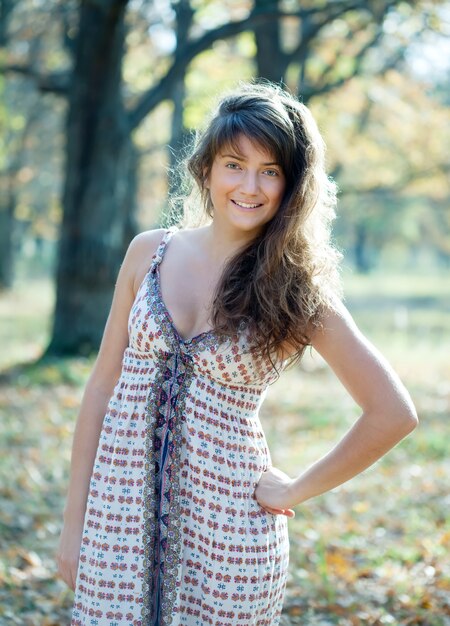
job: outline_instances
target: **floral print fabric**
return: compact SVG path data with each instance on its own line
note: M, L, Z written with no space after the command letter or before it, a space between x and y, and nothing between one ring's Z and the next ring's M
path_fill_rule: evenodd
M254 498L254 490L262 472L272 463L258 413L269 384L277 377L271 364L252 352L244 331L234 338L224 338L210 330L186 342L179 336L161 297L159 265L175 228L167 230L138 291L129 316L129 344L124 354L121 373L109 402L103 423L91 480L84 525L71 626L277 626L284 598L289 558L289 542L286 516L267 514Z

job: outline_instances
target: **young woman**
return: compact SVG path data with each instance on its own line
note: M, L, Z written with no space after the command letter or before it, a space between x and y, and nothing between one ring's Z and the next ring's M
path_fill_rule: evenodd
M299 504L338 485L365 469L414 429L418 421L411 399L392 368L362 335L339 298L338 255L329 242L329 226L334 214L335 188L324 172L324 144L308 108L277 86L247 84L223 98L197 142L187 165L199 193L191 193L184 222L169 229L143 232L132 241L121 268L101 347L84 395L74 437L71 475L58 556L60 575L75 592L72 625L119 626L157 625L272 626L278 625L284 598L289 556L288 519ZM287 365L299 359L310 344L324 357L363 412L335 448L293 479L273 465L258 415L267 388Z

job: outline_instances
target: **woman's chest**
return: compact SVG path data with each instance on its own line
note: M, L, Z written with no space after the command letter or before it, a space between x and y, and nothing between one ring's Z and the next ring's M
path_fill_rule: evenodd
M180 337L187 340L210 330L212 326L211 316L214 297L220 276L218 271L211 268L203 267L188 261L173 268L169 263L158 266L156 278L158 285L161 299Z

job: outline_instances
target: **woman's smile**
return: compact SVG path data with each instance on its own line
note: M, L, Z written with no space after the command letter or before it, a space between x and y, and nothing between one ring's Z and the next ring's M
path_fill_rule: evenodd
M233 203L241 208L246 209L254 209L259 207L263 205L260 203L255 204L255 203L250 204L242 201L236 200L232 200Z

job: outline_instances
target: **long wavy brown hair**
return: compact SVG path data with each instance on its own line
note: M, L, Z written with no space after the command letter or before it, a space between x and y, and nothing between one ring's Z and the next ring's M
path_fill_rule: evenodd
M220 279L213 302L211 321L215 330L232 336L244 326L250 330L253 348L269 358L273 364L288 354L290 363L298 361L309 344L312 330L320 326L324 308L330 306L341 293L338 267L341 256L330 241L330 225L335 216L336 186L325 172L325 145L312 114L306 106L280 86L269 83L244 83L221 99L204 130L197 134L192 152L187 159L187 168L196 183L185 203L184 219L180 224L185 227L199 226L213 217L214 211L206 184L215 156L225 147L236 147L237 139L243 135L272 154L281 166L286 178L286 188L279 210L258 236L228 262Z

